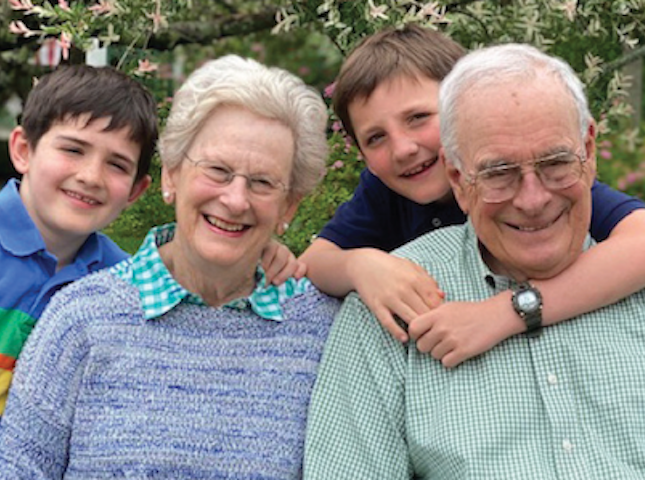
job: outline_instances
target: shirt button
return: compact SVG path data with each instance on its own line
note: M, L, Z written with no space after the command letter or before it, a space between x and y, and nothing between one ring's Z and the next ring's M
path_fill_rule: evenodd
M570 441L565 439L562 443L562 448L563 448L565 452L569 453L573 450L574 446Z
M556 375L554 374L549 374L547 377L547 382L551 385L555 385L558 383L558 379Z
M436 228L440 227L442 225L442 221L438 218L433 218L432 221L432 225Z

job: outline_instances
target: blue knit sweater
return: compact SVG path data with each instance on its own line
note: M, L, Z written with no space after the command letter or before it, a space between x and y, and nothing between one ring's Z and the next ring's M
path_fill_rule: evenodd
M183 303L158 319L144 321L137 289L104 270L75 283L55 296L21 354L6 412L0 425L0 479L103 479L107 478L204 479L300 479L307 408L325 338L339 303L313 289L284 302L285 320L280 323L261 319L251 311L207 307Z

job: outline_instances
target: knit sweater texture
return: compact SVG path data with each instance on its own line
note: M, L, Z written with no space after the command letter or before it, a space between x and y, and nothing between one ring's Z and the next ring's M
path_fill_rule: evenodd
M6 412L0 424L0 479L200 479L300 479L307 409L325 339L339 303L313 289L283 302L284 322L266 321L248 309L215 308L183 303L157 319L144 320L137 289L105 270L74 283L55 296L21 353Z

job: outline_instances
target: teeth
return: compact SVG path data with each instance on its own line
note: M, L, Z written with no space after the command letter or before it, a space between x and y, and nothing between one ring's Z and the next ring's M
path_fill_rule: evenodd
M231 232L238 232L244 230L244 225L239 224L235 224L229 223L211 216L205 216L206 220L212 225L223 230Z
M430 160L432 161L428 161L409 171L404 173L403 176L412 176L417 174L425 170L431 166L434 162L434 160Z
M87 197L84 196L72 191L66 191L67 194L71 197L75 198L91 205L97 205L99 202L91 198Z
M555 223L555 220L554 220L545 225L537 226L516 226L515 228L518 230L525 232L532 232L541 230L549 227Z

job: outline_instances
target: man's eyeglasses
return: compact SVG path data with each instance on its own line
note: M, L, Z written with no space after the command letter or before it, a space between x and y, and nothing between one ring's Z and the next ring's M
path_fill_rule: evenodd
M288 191L288 187L282 181L263 175L248 175L234 172L227 167L217 163L205 160L197 161L193 160L185 153L186 158L199 169L203 176L215 185L221 187L231 184L235 177L241 177L245 178L248 191L256 197L271 198L279 196L282 193Z
M487 203L502 203L514 197L517 192L524 174L525 169L533 170L547 190L561 190L572 186L582 177L583 165L586 160L583 156L572 152L561 152L524 163L507 164L497 165L485 168L473 174L466 174L466 181L479 188L483 201Z

